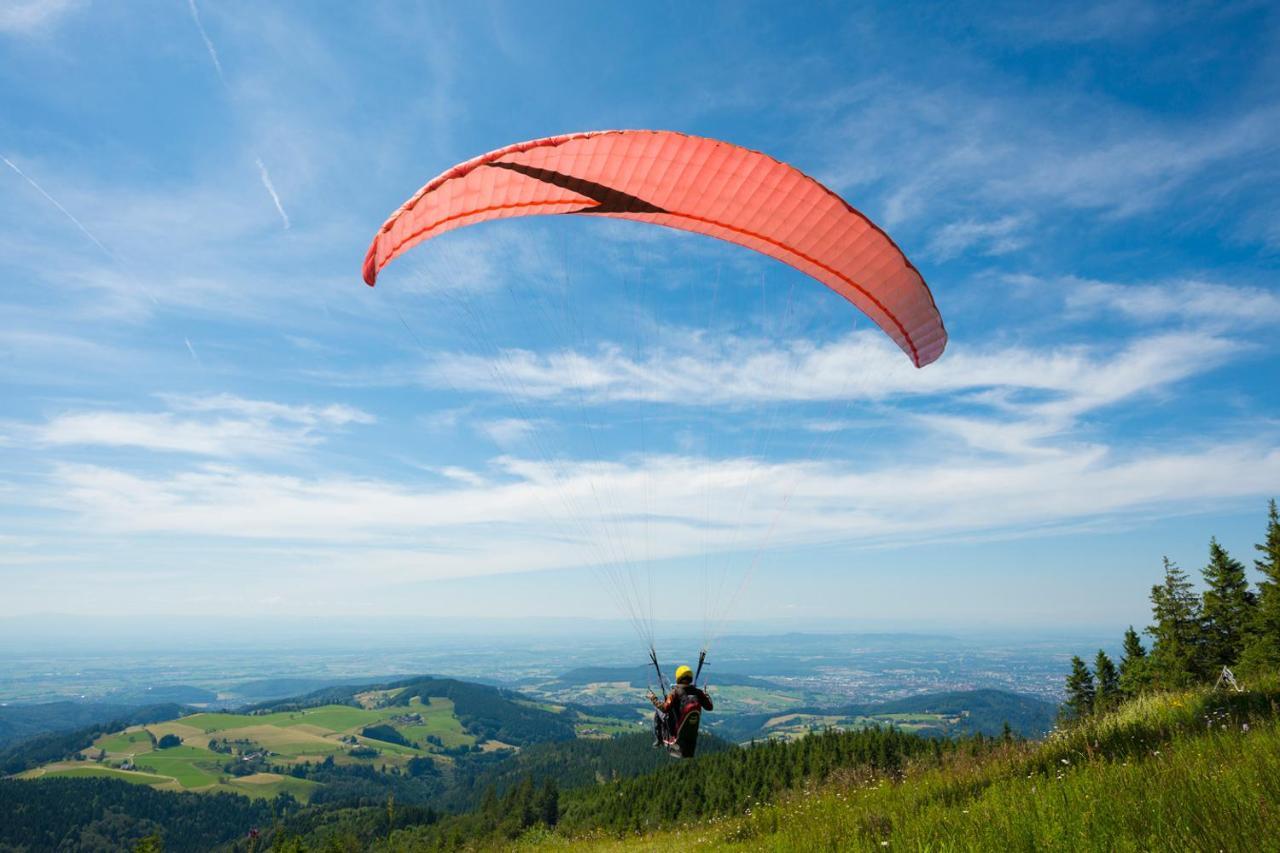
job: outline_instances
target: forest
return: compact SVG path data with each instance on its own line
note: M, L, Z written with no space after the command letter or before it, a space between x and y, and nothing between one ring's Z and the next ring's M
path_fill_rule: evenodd
M1207 563L1201 569L1204 590L1198 594L1189 575L1166 556L1163 561L1163 578L1149 591L1154 622L1143 631L1152 641L1149 651L1132 625L1123 634L1123 653L1117 665L1102 649L1095 654L1091 668L1081 656L1074 656L1066 682L1065 714L1070 718L1081 718L1112 709L1122 701L1155 690L1173 690L1206 684L1213 685L1228 677L1246 679L1280 671L1280 514L1274 499L1269 502L1266 526L1262 540L1256 544L1253 565L1260 578L1255 587L1250 584L1244 562L1230 555L1215 538L1210 538Z

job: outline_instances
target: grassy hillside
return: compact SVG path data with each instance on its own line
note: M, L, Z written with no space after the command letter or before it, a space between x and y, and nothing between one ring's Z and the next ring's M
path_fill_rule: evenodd
M1241 850L1280 850L1280 698L1280 683L1239 694L1193 691L1145 697L1039 742L970 739L953 748L922 750L908 733L887 751L868 734L861 750L847 748L840 767L796 773L805 764L790 752L806 743L780 744L739 751L563 797L556 829L536 823L521 832L508 820L472 845L480 849L666 850L677 846L740 850ZM706 805L734 781L751 779L751 763L770 763L795 774L785 790L764 790L743 802L734 791L717 810ZM397 831L384 849L414 850L442 849L441 827ZM711 787L707 768L718 763L730 768ZM653 802L666 790L675 792L656 809Z
M587 841L585 849L659 849L691 835L708 846L760 850L926 849L1189 850L1278 850L1280 837L1274 830L1280 817L1280 728L1277 724L1277 690L1234 696L1196 692L1145 698L1038 745L1002 745L979 755L956 754L938 766L909 766L900 779L867 773L807 793L795 793L727 821L698 824L678 833L663 833L625 842Z
M176 704L149 704L145 706L119 703L58 701L49 703L13 705L0 705L0 747L30 739L40 735L71 731L98 724L122 720L139 721L176 716L182 709Z
M496 688L428 676L383 684L331 687L291 699L261 704L246 713L202 712L85 732L83 736L55 742L38 762L18 755L13 768L22 779L103 778L172 791L237 793L256 799L271 799L287 793L299 801L332 804L380 802L393 795L402 803L429 801L451 782L464 782L527 745L609 735L624 723L562 707L540 705Z

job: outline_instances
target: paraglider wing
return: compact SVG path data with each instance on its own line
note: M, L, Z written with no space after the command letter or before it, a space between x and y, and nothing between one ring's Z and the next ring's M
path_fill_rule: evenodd
M700 233L751 248L801 270L839 293L869 316L921 367L937 359L946 347L946 331L926 283L895 243L872 222L823 185L799 171L764 154L721 141L672 132L635 130L580 133L518 143L460 164L428 183L386 221L373 241L364 263L364 280L372 286L383 266L415 245L450 230L487 220L541 214L584 214L629 219Z

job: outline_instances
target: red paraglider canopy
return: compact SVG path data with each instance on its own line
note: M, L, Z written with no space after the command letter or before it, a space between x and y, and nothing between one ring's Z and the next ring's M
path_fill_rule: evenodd
M385 222L373 242L364 261L363 278L371 286L388 262L419 243L453 229L488 220L539 214L577 213L642 221L707 235L748 247L794 267L827 285L869 315L920 367L939 358L948 340L940 315L924 279L888 235L832 191L801 172L766 155L718 140L665 131L632 130L578 133L513 144L456 166L429 182Z

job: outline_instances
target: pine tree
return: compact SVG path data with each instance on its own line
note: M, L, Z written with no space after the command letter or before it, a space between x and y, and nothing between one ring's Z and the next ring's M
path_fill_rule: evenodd
M1122 656L1119 666L1118 684L1122 695L1126 697L1132 697L1141 693L1150 686L1149 660L1138 633L1130 625L1124 635Z
M548 776L539 792L537 807L538 814L540 821L549 827L554 827L559 820L559 794L557 786L553 778Z
M1257 604L1252 622L1246 631L1245 648L1242 657L1243 670L1251 673L1280 670L1280 515L1277 511L1277 502L1273 498L1269 503L1268 523L1264 541L1254 546L1263 557L1254 560L1256 569L1264 577L1258 584Z
M1163 583L1152 587L1151 598L1155 624L1146 629L1154 641L1150 657L1150 668L1154 686L1169 689L1191 686L1204 678L1200 602L1187 575L1174 563L1165 557L1163 561L1165 576Z
M1205 661L1211 671L1216 671L1225 666L1236 666L1242 651L1246 632L1253 621L1256 599L1250 590L1243 563L1232 558L1214 537L1210 542L1210 561L1202 571L1207 588L1203 596L1202 616L1204 621Z
M1094 673L1095 677L1095 693L1093 709L1096 712L1104 712L1116 706L1121 698L1121 693L1119 683L1119 674L1114 664L1104 651L1100 649L1095 659Z
M1072 719L1082 719L1093 711L1095 700L1095 687L1093 674L1089 671L1083 660L1077 656L1073 656L1071 663L1073 668L1066 680L1067 698L1066 705Z

